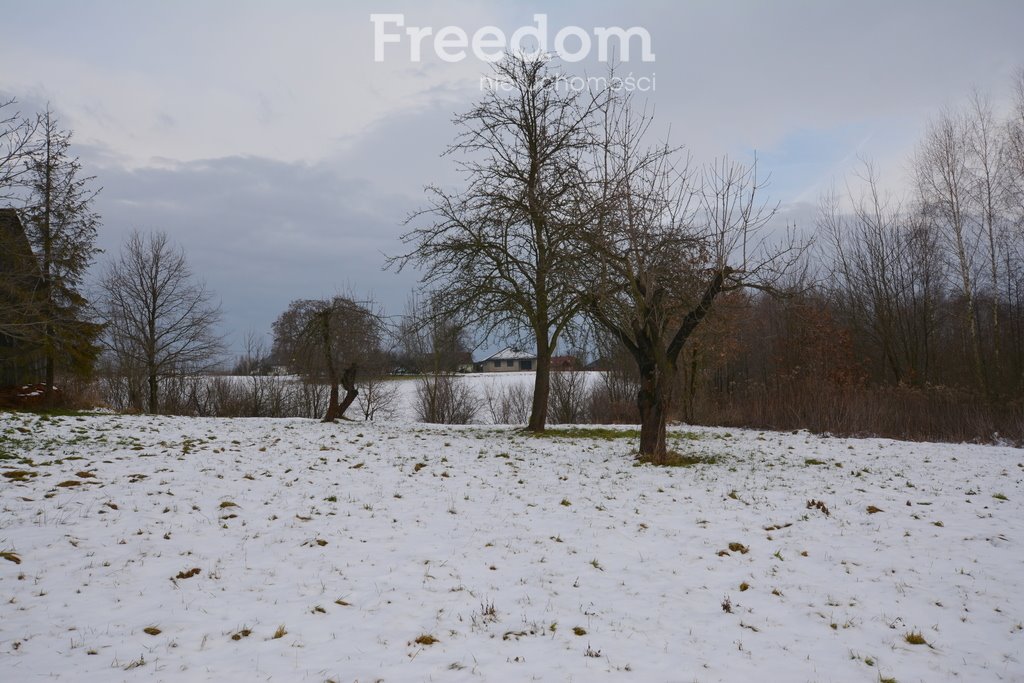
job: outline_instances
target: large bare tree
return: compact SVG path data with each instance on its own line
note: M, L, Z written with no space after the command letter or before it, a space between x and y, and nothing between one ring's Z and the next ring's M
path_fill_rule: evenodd
M754 165L748 166L722 159L697 170L677 149L667 145L644 146L650 118L633 114L627 99L609 106L605 117L603 151L595 165L599 195L594 205L601 207L601 219L589 230L579 235L581 251L588 254L588 269L580 273L591 316L625 346L638 366L640 383L637 399L641 422L639 457L658 464L667 463L666 426L672 402L680 355L689 338L711 312L717 300L727 292L747 287L773 291L781 276L791 268L800 252L790 240L775 248L764 233L776 209L761 199L763 184Z
M582 161L591 150L593 117L598 105L592 95L571 90L547 60L511 55L494 66L494 86L477 103L454 120L461 131L447 153L456 157L466 183L457 193L430 186L430 207L410 219L417 226L402 237L412 252L389 262L399 268L411 265L422 269L422 282L443 315L461 314L487 334L518 334L532 339L536 347L537 363L529 430L542 431L546 424L552 353L580 312L578 252L572 248L574 237L589 220L584 214L586 181Z
M220 309L205 285L195 279L182 249L172 244L166 233L158 231L147 235L134 230L122 247L119 257L109 264L101 283L104 299L102 306L106 324L106 343L115 357L122 372L137 374L145 382L146 398L144 409L150 413L159 413L159 388L162 379L185 373L199 372L213 367L223 352L223 343L216 330L221 318Z

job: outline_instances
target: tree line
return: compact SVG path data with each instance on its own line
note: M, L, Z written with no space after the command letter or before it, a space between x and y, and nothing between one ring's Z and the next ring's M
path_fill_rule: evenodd
M783 426L957 438L1024 438L1024 311L1020 294L1024 279L1024 75L1017 75L1011 110L1002 115L978 92L964 108L943 110L930 123L911 159L910 190L904 195L887 194L870 162L844 188L823 196L813 231L801 235L772 228L777 206L767 200L756 159L747 165L725 158L695 165L683 149L650 137L651 120L622 93L558 90L561 74L550 62L511 56L495 66L496 76L510 87L489 92L455 120L459 133L448 151L467 180L456 191L430 186L428 207L410 218L411 229L402 237L409 251L391 259L390 266L421 268L423 285L446 317L461 316L488 334L521 336L536 347L538 362L528 429L542 431L549 413L550 361L557 345L588 330L611 341L607 360L626 358L636 389L635 421L641 422L640 457L666 462L665 428L669 418L724 424Z
M368 418L388 388L377 379L400 370L434 377L417 390L428 414L464 414L469 403L449 379L482 340L501 340L537 350L534 384L523 419L531 431L543 431L549 419L583 419L577 381L551 369L556 350L571 348L600 361L607 395L589 415L640 423L640 457L660 464L670 461L665 429L671 420L925 438L1024 438L1024 258L1024 75L1018 76L1008 111L999 110L979 92L963 108L942 110L932 119L908 163L907 191L893 194L869 161L821 199L812 230L782 228L757 159L694 161L683 146L653 136L654 119L625 92L560 89L564 75L552 61L512 55L492 67L506 87L487 91L455 120L457 134L447 153L465 178L456 188L427 187L427 205L408 219L403 252L387 259L386 268L419 270L421 284L403 316L394 322L375 303L349 294L292 302L274 324L270 350L251 336L236 371L251 378L266 375L273 366L302 375L309 389L303 410L333 421L357 404ZM189 268L183 252L162 233L133 234L104 271L93 303L81 295L82 275L96 256L93 182L68 151L70 138L48 111L34 119L0 115L0 198L18 202L36 260L29 293L5 280L0 335L36 348L49 387L56 372L86 375L97 370L119 405L149 412L209 410L211 386L181 381L211 368L223 357L219 308ZM253 380L249 403L257 414L266 409L268 385Z

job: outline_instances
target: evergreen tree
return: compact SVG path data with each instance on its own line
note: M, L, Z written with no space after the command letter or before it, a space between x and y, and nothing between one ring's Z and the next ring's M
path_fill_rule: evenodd
M87 320L87 301L80 291L84 274L99 250L95 245L99 217L92 206L99 190L90 188L95 177L82 175L80 161L70 153L71 132L59 129L58 120L48 108L41 116L38 130L39 144L27 161L27 185L30 193L24 215L28 237L39 263L40 280L37 290L37 306L42 322L36 335L45 360L45 384L52 388L57 370L86 376L91 370L99 351L97 340L101 327Z

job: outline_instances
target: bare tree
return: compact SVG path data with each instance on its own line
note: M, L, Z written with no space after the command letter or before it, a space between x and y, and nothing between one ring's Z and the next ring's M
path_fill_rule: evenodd
M414 296L407 302L406 310L398 324L397 335L397 361L405 371L415 373L455 372L472 363L472 354L469 334L461 314L444 313L442 305L434 295L420 300Z
M1017 71L1013 85L1012 107L1005 125L1005 150L1008 169L1004 179L1004 196L1009 205L1017 238L1024 236L1024 66Z
M250 330L246 335L243 348L243 353L238 359L232 373L237 376L246 378L247 392L245 414L256 417L265 416L269 410L268 400L269 394L279 388L280 384L276 378L268 377L269 367L269 351L262 337Z
M1004 185L1003 196L1007 206L1009 225L1007 244L1004 255L1005 285L1004 296L1008 306L1017 316L1009 327L1009 337L1014 351L1010 370L1006 375L1012 379L1011 390L1019 392L1024 388L1024 321L1021 314L1024 309L1024 66L1017 71L1013 85L1012 107L1005 125L1005 138L1006 172L1003 177Z
M22 116L15 108L18 104L14 98L0 99L0 201L10 201L16 198L18 189L29 167L23 162L35 152L38 145L38 139L35 134L39 124L38 120Z
M1003 256L1008 246L1009 229L1006 198L1007 184L1005 177L1009 171L1008 141L1006 135L1006 128L997 121L988 98L976 90L972 94L967 115L967 135L973 199L978 222L987 278L991 332L990 373L998 373L1001 368L1002 336L1000 322L1000 303L1005 275L1003 267ZM995 381L988 379L991 390L995 389Z
M842 197L834 191L822 198L818 226L829 249L826 259L832 264L831 281L832 298L839 310L894 383L924 384L932 380L933 367L943 272L935 231L916 206L906 207L898 199L883 195L875 169L867 162L860 177L865 187L860 195L847 187L848 209L844 209Z
M962 296L964 317L971 354L974 377L979 388L987 389L986 373L983 358L981 331L976 308L977 284L975 265L980 239L976 218L977 212L972 194L974 187L968 159L970 142L968 122L964 114L945 110L929 126L915 156L915 169L917 188L926 211L933 220L946 245L958 278L958 284Z
M598 105L591 96L570 90L546 60L510 55L495 66L494 81L500 85L488 91L478 103L455 120L462 131L446 153L459 156L458 166L465 174L466 186L456 194L431 186L429 208L410 219L429 221L428 226L415 228L402 237L413 251L389 262L399 268L411 265L423 268L422 284L431 290L444 314L464 313L487 334L506 333L529 335L536 344L537 360L532 407L528 429L542 432L547 420L551 357L557 344L579 315L577 252L571 248L573 237L588 219L582 215L586 183L581 161L591 146L593 115Z
M369 375L357 383L358 394L356 398L356 403L365 420L372 421L379 416L385 419L392 419L395 415L398 401L400 396L400 387L397 381L390 380L378 371Z
M383 329L381 316L373 311L370 305L358 302L349 297L335 296L330 299L293 301L273 325L275 338L273 354L278 360L300 371L309 380L326 382L330 388L330 398L322 421L331 422L342 417L358 396L357 378L360 371L379 364ZM340 395L340 388L344 388L346 393L343 399Z
M757 175L756 165L746 166L723 159L697 171L671 146L643 147L651 119L631 113L628 98L614 103L607 109L602 157L596 164L602 211L599 223L582 238L581 250L591 254L591 268L582 279L587 289L591 315L626 347L636 362L640 373L637 400L641 421L639 457L660 464L667 462L666 423L672 403L678 360L686 342L711 311L719 295L745 287L772 291L778 279L792 267L801 251L790 241L776 248L766 239L765 228L776 210L759 198L764 185Z
M103 309L107 326L106 343L124 371L138 374L145 382L146 401L144 409L150 413L158 413L161 380L185 373L207 370L213 366L223 351L222 339L215 333L222 314L205 285L195 280L181 248L174 246L164 232L154 232L146 235L134 230L123 246L119 257L109 265L100 285L104 296Z

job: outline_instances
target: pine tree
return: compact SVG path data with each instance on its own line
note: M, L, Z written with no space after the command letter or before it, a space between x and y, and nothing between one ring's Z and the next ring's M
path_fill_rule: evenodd
M45 384L51 389L58 370L86 376L91 370L99 351L97 340L101 327L87 319L87 302L80 290L84 274L99 250L95 245L99 216L91 207L99 191L91 188L94 176L82 176L80 160L70 154L71 132L59 129L58 120L48 108L40 118L38 147L27 162L29 196L24 215L28 236L39 263L38 309L42 319L37 339L45 359Z

